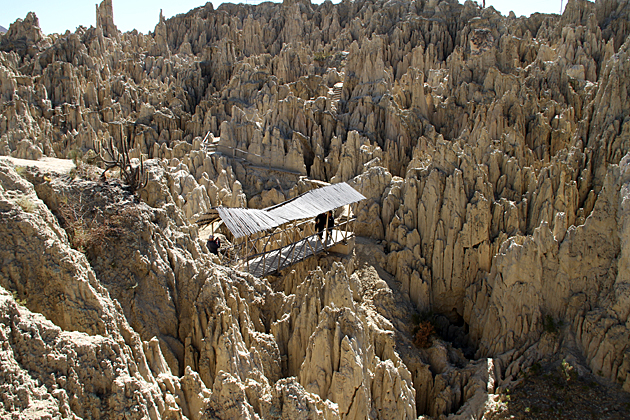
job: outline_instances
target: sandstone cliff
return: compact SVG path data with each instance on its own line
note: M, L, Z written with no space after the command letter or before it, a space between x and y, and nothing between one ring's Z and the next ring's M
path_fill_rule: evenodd
M0 155L33 160L44 156L76 159L77 171L66 177L0 162L1 239L0 306L3 375L0 413L33 418L44 412L52 417L251 418L405 418L430 417L473 418L502 409L500 394L522 380L523 373L547 357L570 361L581 376L630 392L629 196L630 192L630 4L627 0L569 1L563 15L505 16L472 2L364 0L316 5L302 0L256 5L224 4L215 10L211 3L167 20L161 15L153 33L119 32L114 21L114 4L106 0L96 8L97 26L62 34L43 34L34 12L14 22L0 40ZM312 258L275 278L257 279L223 266L207 250L194 220L215 205L265 208L315 187L321 182L348 182L368 198L357 207L359 243L353 256ZM116 180L100 181L95 145L109 141L131 140L130 158L147 158L148 184L134 195ZM437 334L425 342L414 342L419 317L430 321Z

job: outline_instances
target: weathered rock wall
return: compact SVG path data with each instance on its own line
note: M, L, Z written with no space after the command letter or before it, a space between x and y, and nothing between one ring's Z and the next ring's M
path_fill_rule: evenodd
M474 2L369 0L316 5L300 0L280 4L204 6L167 20L161 16L153 34L119 33L114 23L112 2L97 6L97 26L62 35L41 33L34 13L14 23L0 39L0 154L23 158L89 156L97 141L132 139L131 158L148 157L149 184L139 192L140 205L112 182L47 180L41 174L20 178L13 169L1 168L6 222L4 252L11 263L4 269L1 286L17 296L3 298L6 332L24 318L38 330L51 331L50 352L55 353L69 330L112 341L141 372L138 385L159 416L211 417L213 412L235 417L267 417L278 410L290 418L301 406L316 418L399 418L453 413L462 407L461 417L479 415L484 399L545 354L556 352L563 338L572 337L590 370L629 389L627 242L629 47L628 0L569 1L563 15L501 16L493 8L480 9ZM266 207L317 186L317 181L348 182L369 198L357 207L358 233L384 243L373 268L388 282L373 281L375 302L357 291L357 276L374 274L345 261L345 270L323 261L320 272L311 260L279 280L280 288L215 265L190 222L214 205ZM85 220L101 221L113 215L124 221L104 247L72 251L62 213L68 202L91 209ZM447 343L437 339L427 351L410 346L412 312L439 313L456 333L445 335L472 348L472 362ZM14 302L16 298L57 326L41 322ZM557 338L544 331L547 321L564 326ZM29 393L47 404L56 404L47 394ZM14 355L23 341L15 339L10 345ZM393 383L396 395L382 394ZM64 388L70 399L77 389ZM40 281L51 293L39 292Z
M292 292L273 292L269 283L218 265L197 236L196 228L184 222L184 214L173 203L162 168L153 167L151 183L163 185L154 194L163 196L155 208L140 202L114 182L105 185L22 169L20 176L13 167L0 162L3 209L2 252L4 264L0 275L3 343L3 413L39 411L62 416L115 416L127 411L139 418L213 418L210 412L223 417L267 418L271 415L291 416L308 414L317 418L366 418L376 412L411 419L416 418L415 392L412 377L395 348L393 327L387 319L363 307L357 278L350 279L354 262L333 263L326 273L318 269ZM383 399L392 386L400 392ZM68 210L80 212L80 220L74 220ZM70 248L81 243L83 252Z

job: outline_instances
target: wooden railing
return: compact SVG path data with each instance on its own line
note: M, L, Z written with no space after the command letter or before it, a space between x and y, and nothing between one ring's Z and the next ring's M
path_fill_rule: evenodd
M235 147L223 145L216 143L211 143L207 142L208 135L202 140L201 144L207 151L212 152L216 151L225 155L229 155L233 158L243 159L251 165L259 165L269 170L278 171L295 175L302 175L302 173L298 170L272 166L272 155L265 156ZM258 158L260 162L256 162L252 157Z
M290 260L290 266L296 257L295 253L297 244L301 243L304 247L308 246L313 256L331 246L345 241L354 236L354 226L357 218L351 218L331 227L330 232L327 228L320 232L315 232L314 221L310 220L292 224L285 228L257 237L247 237L233 245L222 249L220 254L221 262L244 271L250 271L250 261L262 257L262 263L265 268L268 262L267 256L274 252L278 254L278 258L269 262L277 267L271 271L264 269L268 272L277 271L285 266L286 262ZM342 232L341 237L331 238L331 231ZM290 251L286 256L282 256L282 250L291 247Z
M241 265L246 267L249 272L249 261L262 257L262 263L266 271L272 272L277 271L284 267L284 263L290 259L290 265L294 262L295 256L295 249L297 244L304 240L303 246L308 246L312 255L316 255L319 249L323 251L340 242L343 242L354 235L353 231L349 230L350 224L357 220L354 218L343 222L328 229L305 236L296 241L291 242L283 246L276 247L268 250L264 247L262 252L250 255ZM275 252L278 253L278 258L275 259L276 265L276 270L271 270L267 269L267 255ZM339 241L334 240L338 238L331 238L333 231L338 231L343 233ZM284 257L280 250L291 247L291 252ZM315 239L315 244L311 243L313 238ZM271 263L275 262L272 259ZM311 222L310 226L313 226ZM268 267L271 269L274 267Z
M264 164L264 161L267 161L266 165L269 167L271 166L271 156L265 156L235 147L218 144L211 144L206 141L208 136L206 136L202 142L202 145L205 145L205 147L210 148L211 147L218 151L222 153L219 149L223 149L228 151L228 155L230 151L233 158L242 158L251 161L246 157L250 156L254 156L261 159L261 164ZM242 156L237 156L238 153Z

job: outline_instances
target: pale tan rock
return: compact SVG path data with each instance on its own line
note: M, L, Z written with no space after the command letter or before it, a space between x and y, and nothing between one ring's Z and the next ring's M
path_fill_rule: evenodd
M7 311L6 322L29 324L32 331L42 331L35 337L29 333L13 343L15 352L20 354L20 363L52 391L53 384L46 381L58 379L55 386L59 386L59 392L52 392L59 400L61 412L68 416L84 416L83 410L96 410L104 414L108 410L116 411L138 405L125 394L125 389L133 389L145 397L140 411L146 416L158 418L168 411L176 418L179 409L176 404L171 404L168 390L161 391L154 375L170 375L163 364L155 361L163 359L159 348L153 347L151 363L147 361L140 338L131 328L124 317L119 304L111 299L109 293L99 282L84 256L69 247L66 234L43 203L34 193L33 186L18 175L10 167L2 166L2 200L6 209L4 226L9 229L5 235L5 271L0 277L3 286L13 290L20 303L48 316L49 321L23 307L19 309L12 299L5 299L3 306ZM44 260L55 261L56 270L44 272L51 267L46 263L33 263L32 267L39 267L28 275L23 272L26 266L18 263L25 255L38 256ZM95 399L88 405L79 403L84 397L84 393L91 393L97 388L104 397ZM25 275L33 279L41 278L35 287L20 280ZM100 364L107 353L112 358L107 368ZM25 247L44 247L42 251L24 251ZM21 223L22 229L10 229L13 223ZM59 373L58 362L63 362L63 372ZM18 235L29 235L29 240L20 239ZM76 366L67 363L71 359L77 362ZM36 346L32 339L40 341Z
M1 200L10 220L4 253L9 263L1 284L46 316L62 328L102 334L130 351L143 377L152 374L164 400L160 417L194 417L211 404L217 416L351 417L361 415L400 418L426 414L480 417L496 404L496 382L508 382L544 355L558 352L543 327L548 318L564 323L563 341L574 336L590 369L628 387L628 295L624 157L630 149L627 101L627 4L614 1L570 1L563 15L502 16L491 8L481 10L472 2L367 2L358 5L288 1L282 4L204 6L167 20L161 13L153 34L118 33L110 1L97 6L97 27L44 38L34 14L14 23L0 42L0 154L22 158L84 156L100 140L132 138L131 158L148 158L149 183L138 194L144 204L111 246L86 258L69 248L67 235L53 216L68 195L81 191L82 205L103 195L101 214L115 214L117 200L133 200L109 183L51 180L27 170L28 183L3 166ZM216 266L191 222L213 206L265 207L324 184L346 180L369 199L356 205L357 233L383 241L365 270L356 256L309 259L283 272L281 278L268 283ZM409 319L414 311L436 311L454 323L467 325L480 362L468 363L451 345L436 339L428 351L413 348ZM329 367L316 351L303 367L308 347L330 348L344 367ZM61 415L72 412L72 392L54 391ZM347 319L363 333L325 340ZM47 408L48 395L28 387L27 394ZM54 293L41 295L30 278L41 280ZM492 374L490 366L499 360L504 378ZM279 379L303 374L309 384ZM306 391L311 385L329 390L322 396ZM126 407L127 401L116 390L115 406ZM230 397L239 400L241 411L227 407ZM53 296L73 296L58 304ZM170 372L186 378L183 386Z
M148 381L134 370L133 359L124 347L120 347L114 339L74 332L65 332L40 316L33 314L13 301L3 290L3 341L7 344L2 350L12 363L5 367L12 378L7 384L11 383L19 397L3 409L10 412L16 409L25 412L47 412L51 415L61 415L66 417L83 416L96 412L106 416L122 410L139 411L140 415L156 419L161 417L166 407L160 391L152 378ZM15 329L16 322L21 326L19 335L13 334L12 345L8 344L7 328ZM43 386L36 387L36 393L29 397L29 391L25 386L30 381L39 381ZM125 396L125 389L132 389L143 398L143 403ZM94 391L98 391L101 397L94 397ZM29 331L38 333L34 338ZM51 395L43 390L51 389ZM86 405L86 398L91 398L90 402ZM21 407L13 407L16 401ZM15 392L10 390L7 397Z
M256 413L251 405L248 403L244 385L231 375L225 372L219 372L219 376L208 404L198 419L210 419L215 417L211 414L219 412L223 418L230 419L256 419L260 418Z
M344 182L348 181L364 172L368 168L366 164L376 158L375 167L380 162L382 155L382 151L378 146L374 146L370 144L369 140L364 137L360 137L358 131L351 131L339 151L339 156L332 159L337 162L336 174L331 179L331 183ZM335 168L331 166L331 174ZM330 154L327 159L331 160Z
M370 169L363 174L353 179L349 184L369 199L361 202L356 209L357 214L356 231L357 235L362 235L380 238L384 238L384 232L380 212L380 204L383 192L392 178L390 173L385 169L381 167L375 167Z
M100 4L96 6L96 25L97 29L101 29L104 36L109 37L118 38L118 30L114 23L113 14L113 6L111 0L103 0Z
M278 204L282 202L286 199L284 195L279 191L275 187L270 190L264 191L259 196L255 197L248 202L248 207L253 208L266 208Z
M340 419L337 404L332 403L328 400L322 400L318 395L305 392L304 388L292 377L279 380L273 389L272 411L274 408L277 412L281 410L282 414L282 418L292 419L313 418L321 418L327 420Z
M8 31L4 34L0 40L0 50L9 51L14 49L24 53L32 54L36 51L35 45L41 41L44 37L39 25L39 20L34 12L29 12L24 19L18 19L10 25Z
M205 387L197 372L193 371L188 365L186 368L185 374L181 380L182 390L185 396L188 407L186 412L188 417L196 420L202 417L203 410L205 407L206 399L212 397L212 393Z

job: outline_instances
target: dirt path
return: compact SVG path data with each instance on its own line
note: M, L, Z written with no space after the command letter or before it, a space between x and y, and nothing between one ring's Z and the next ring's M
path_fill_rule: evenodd
M0 160L7 161L18 167L36 167L42 171L47 172L54 172L60 174L68 174L76 167L73 161L69 159L62 159L47 157L43 157L39 160L33 160L21 159L8 156L0 156Z

